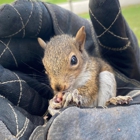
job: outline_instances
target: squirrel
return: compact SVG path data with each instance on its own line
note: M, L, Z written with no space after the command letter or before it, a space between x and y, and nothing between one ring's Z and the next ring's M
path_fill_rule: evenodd
M89 56L85 48L85 44L86 36L85 28L83 25L78 31L75 37L65 34L54 36L47 44L40 38L38 38L38 42L44 50L44 56L42 60L44 66L46 71L45 71L48 76L50 80L50 84L54 92L54 97L50 101L49 110L50 114L54 115L60 109L74 104L75 105L81 107L90 107L105 106L111 104L119 104L128 103L133 99L129 96L120 96L116 97L116 82L114 73L112 67L106 62L102 59L97 57Z

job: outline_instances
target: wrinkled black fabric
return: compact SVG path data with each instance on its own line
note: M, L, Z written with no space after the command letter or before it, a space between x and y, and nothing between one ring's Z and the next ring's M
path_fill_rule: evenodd
M120 95L125 95L130 91L134 89L139 89L140 87L139 80L140 82L140 76L139 51L140 51L136 37L129 27L127 23L121 13L120 3L116 0L115 1L109 0L96 0L92 1L92 0L89 3L89 13L97 35L100 51L101 56L109 63L112 65L116 73L117 87L117 94ZM131 79L136 79L134 80Z
M29 137L31 133L38 125L42 125L44 122L42 118L37 116L32 116L27 113L26 115L23 115L25 111L22 111L22 109L18 109L18 107L16 107L6 99L4 97L0 96L0 105L1 103L0 112L0 120L5 124L7 128L11 133L14 136L16 136L16 138L20 138L22 140L27 140Z
M0 120L6 126L10 133L11 137L24 140L31 139L35 140L46 139L48 133L48 138L58 138L59 128L63 128L63 124L67 124L67 131L61 131L61 137L64 133L67 135L67 139L72 139L69 135L71 130L80 130L79 128L75 129L78 124L73 124L69 130L71 120L68 118L71 114L71 109L66 110L66 115L64 112L65 120L61 119L61 115L58 114L51 119L48 123L44 125L43 115L47 112L48 104L48 100L52 98L53 92L51 88L46 74L42 64L43 50L39 45L37 41L37 37L40 37L47 41L55 35L59 35L65 33L74 36L80 27L84 25L86 29L86 38L85 47L90 56L95 56L102 57L113 66L117 83L117 95L130 95L134 98L131 104L135 107L126 106L125 108L117 107L122 109L121 113L125 112L121 119L122 123L125 116L129 116L129 108L131 113L136 114L135 121L139 116L138 111L140 100L140 70L139 57L140 59L139 49L136 37L131 30L120 12L119 13L120 7L118 0L90 0L89 4L91 21L81 18L69 11L59 7L59 6L38 1L19 0L10 5L6 4L0 7ZM73 116L77 111L77 114L84 114L74 118L76 123L80 118L80 122L85 122L86 115L86 109L83 110L73 108ZM109 122L107 117L108 111L100 111L95 111L98 117L101 113L104 117L103 122ZM114 119L115 115L113 112L117 109L114 107L108 110L111 115L109 119ZM94 126L101 126L100 121L95 122L92 118L88 118ZM104 139L108 131L110 133L113 126L106 131L100 131L104 137ZM82 124L82 127L86 127L89 132L89 137L92 131L87 125ZM84 139L86 135L82 137L83 133L78 137ZM139 133L136 128L134 132ZM96 137L98 133L93 133ZM94 114L94 110L92 108L92 113ZM122 125L126 125L125 121ZM129 136L132 136L131 131ZM56 133L53 134L54 130ZM90 113L90 109L88 109Z
M2 6L1 5L0 24L1 22L0 31L0 37L2 38L19 37L17 38L31 37L35 37L39 36L45 39L49 39L52 34L53 36L53 27L51 18L48 10L45 6L44 3L38 1L21 0L19 0L11 4L6 4Z
M40 95L39 92L31 87L26 81L20 78L20 75L16 74L16 72L13 72L7 69L4 69L1 65L0 70L0 83L1 81L0 88L0 92L2 96L3 96L13 103L13 104L21 107L30 113L34 115L43 115L46 110L46 109L48 106L48 99ZM36 84L40 84L41 87L38 87L38 91L39 89L40 88L45 88L47 89L43 92L48 92L46 91L49 90L45 84L41 86L41 83L37 82L32 78L32 85L33 83L36 89Z
M54 31L56 35L64 34L68 34L74 36L75 36L80 27L85 26L86 34L86 38L85 47L89 55L95 56L99 56L98 51L98 45L95 34L96 34L94 30L91 22L85 19L81 18L75 14L72 14L70 11L63 9L56 5L48 4L47 3L45 4L49 11L53 20L53 25Z
M119 5L118 1L106 0L92 0L94 1L90 1L89 5L90 9L90 16L96 32L97 34L100 47L101 55L116 69L125 75L130 78L136 79L136 80L140 81L140 73L139 69L140 65L138 62L137 64L137 59L139 59L139 57L135 57L135 55L138 50L139 53L138 43L133 33L127 24L121 13L120 5ZM109 11L114 11L112 12Z

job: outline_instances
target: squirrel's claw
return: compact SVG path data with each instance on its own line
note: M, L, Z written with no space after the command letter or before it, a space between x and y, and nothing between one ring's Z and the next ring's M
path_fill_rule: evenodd
M78 90L76 88L73 92L69 92L65 93L63 100L64 98L63 103L63 107L66 107L72 105L81 106L83 101L82 96L80 95Z
M129 102L133 100L131 96L116 96L118 97L113 97L109 99L110 100L106 102L106 106L110 105L111 104L116 105L121 104L119 105L125 104L129 104Z

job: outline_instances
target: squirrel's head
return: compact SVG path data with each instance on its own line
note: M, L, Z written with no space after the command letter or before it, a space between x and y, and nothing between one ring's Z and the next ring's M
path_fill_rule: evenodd
M43 63L46 70L46 74L49 76L50 82L51 85L54 91L59 92L63 92L68 90L75 84L78 77L85 69L86 65L86 61L88 60L88 56L84 47L86 37L85 28L83 25L79 30L74 38L70 36L65 34L56 36L53 38L47 43L46 43L40 38L38 38L38 41L41 47L44 48L45 51L43 59Z

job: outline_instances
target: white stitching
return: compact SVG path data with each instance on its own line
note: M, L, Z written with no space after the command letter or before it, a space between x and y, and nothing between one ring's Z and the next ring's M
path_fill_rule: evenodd
M1 38L8 38L13 36L17 34L23 29L25 29L25 28L29 21L32 15L33 11L33 6L34 6L32 2L31 1L32 8L29 16L24 26L16 32L10 35L3 37ZM13 5L12 7L14 8ZM24 36L23 35L23 37L24 37Z
M134 79L131 79L127 77L123 74L119 73L116 69L114 71L116 76L120 79L126 83L131 83L137 87L140 87L140 82Z
M29 119L26 118L25 122L23 127L16 136L17 139L20 139L24 134L27 129L29 123Z
M1 58L4 53L7 49L8 47L7 46L9 45L10 39L7 44L6 44L0 40L0 41L5 47L5 48L1 54L0 57Z
M63 34L64 33L59 26L58 23L55 13L53 9L50 5L46 3L46 5L52 15L54 23L56 26L56 27L60 34Z
M0 57L1 58L5 51L8 49L12 56L14 60L17 67L18 67L18 64L16 59L14 55L11 50L10 51L9 45L11 41L11 38L10 38L8 43L6 44L2 41L0 39L0 41L5 47L5 48L1 54Z
M19 77L16 73L14 73L18 79L19 80L20 90L20 94L19 99L17 103L17 105L18 107L22 96L22 83Z
M42 25L42 8L40 7L40 3L38 2L36 3L39 10L39 24L37 32L35 35L36 36L40 33Z
M38 132L34 134L33 139L34 140L38 138L38 136L41 136L39 135L44 133L41 133L44 131L42 130L38 130L40 131L36 131Z
M4 84L2 85L6 84L18 82L21 82L19 81L26 83L24 80L10 80L12 81L0 82L1 85Z
M106 29L103 33L97 36L97 37L101 37L102 36L108 31L109 31L109 30L114 24L118 18L118 16L119 16L121 12L120 8L119 7L119 11L117 15L116 16L116 17L109 27L107 28ZM128 40L128 38L124 38L127 40ZM113 35L117 37L115 34ZM119 36L118 35L118 37L119 37ZM122 37L121 38L122 40Z
M110 28L106 28L95 16L90 8L89 7L89 11L94 18L105 30L101 35L100 35L96 37L100 37L106 32L108 32L114 36L123 40L128 40L128 38L122 37L115 34L109 30L115 22L117 19L121 11L119 7L119 11L115 19L109 27Z
M106 46L105 46L102 44L101 43L98 39L98 41L99 45L106 49L114 51L121 51L127 49L129 46L130 48L130 41L124 46L120 48L113 48Z
M36 140L40 137L39 136L44 135L44 132L40 133L38 134L40 135L37 135Z
M18 124L18 120L17 115L14 109L11 105L11 104L8 103L8 104L12 110L14 114L16 122L17 134L19 131Z
M16 11L20 18L22 24L23 34L22 38L24 38L25 34L25 26L22 18L18 10L11 4L8 5L12 6L15 11Z

